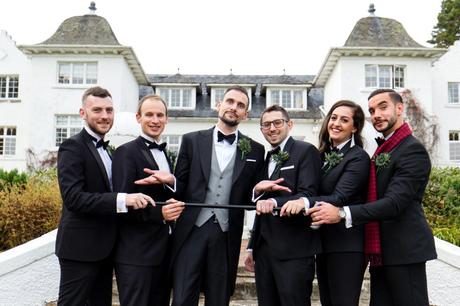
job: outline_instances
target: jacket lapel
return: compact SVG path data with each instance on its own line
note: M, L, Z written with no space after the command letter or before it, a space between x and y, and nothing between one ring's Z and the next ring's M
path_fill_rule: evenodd
M291 152L292 147L294 143L294 139L293 138L289 136L289 138L286 143L283 149L283 151L288 153L290 157L292 155ZM275 180L279 178L280 178L280 169L283 165L282 165L279 167L275 166L275 169L270 177L270 180ZM268 165L269 161L267 164L267 169L268 169ZM286 162L282 163L284 164ZM268 170L266 171L268 172Z
M110 184L106 169L102 160L90 136L86 131L84 128L81 133L83 139L85 144L88 148L95 159L100 170L101 171L104 182L108 190L110 190Z
M236 182L236 181L240 175L244 167L246 160L246 155L244 159L241 158L242 154L241 150L240 149L237 144L237 148L235 154L236 154L235 159L233 172L232 179L232 184ZM238 131L238 140L245 138L249 140L248 138Z
M155 170L159 169L159 168L150 150L147 146L145 142L142 137L139 136L136 140L142 154L148 163L150 168L150 169Z
M206 183L208 183L210 174L212 153L213 145L212 147L213 139L213 134L214 128L204 131L200 132L198 142L198 147L200 155L201 167Z

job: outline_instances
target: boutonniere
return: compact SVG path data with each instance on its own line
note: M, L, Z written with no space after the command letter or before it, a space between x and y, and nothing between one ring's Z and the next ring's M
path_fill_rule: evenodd
M173 172L175 168L178 154L176 151L171 151L173 150L166 149L166 154L168 157L171 163L172 168L171 171Z
M343 153L339 153L335 151L332 151L328 153L325 153L325 164L324 166L326 167L324 171L327 173L333 168L339 164L342 160L344 155Z
M241 152L241 160L244 160L245 156L250 153L252 149L250 143L249 139L245 138L240 138L237 144L237 145Z
M391 160L391 156L390 153L384 152L373 157L372 160L374 163L377 169L376 168L377 173L381 170L387 167L388 167L389 164Z
M277 153L272 155L273 162L274 160L276 164L276 166L274 172L275 172L280 169L283 164L289 159L289 153L284 151L280 151Z

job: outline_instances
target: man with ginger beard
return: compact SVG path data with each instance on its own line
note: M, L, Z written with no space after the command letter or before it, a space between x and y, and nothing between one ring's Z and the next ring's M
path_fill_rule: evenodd
M56 241L56 254L59 260L61 270L58 305L112 305L113 251L116 240L116 228L117 214L126 213L128 209L142 209L149 203L154 203L150 196L140 193L129 194L112 192L111 154L106 150L109 141L104 142L104 137L113 125L114 111L111 94L107 90L100 87L92 87L85 91L82 98L82 105L79 111L81 118L85 121L85 125L81 132L63 142L59 147L57 168L59 186L63 201L62 215L58 229Z
M262 170L264 150L263 146L244 135L237 130L240 122L246 119L248 114L249 98L246 90L238 85L227 89L222 100L217 104L218 120L216 126L210 129L189 133L183 136L175 173L179 197L182 201L215 204L251 205L251 189L255 184L255 174ZM240 209L220 209L187 207L177 221L172 254L173 284L173 306L191 306L198 305L200 288L204 290L206 305L219 306L228 305L230 297L234 291L243 226L244 211Z

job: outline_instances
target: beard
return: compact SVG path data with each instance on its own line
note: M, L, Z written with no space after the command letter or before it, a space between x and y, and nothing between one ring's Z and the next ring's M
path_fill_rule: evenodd
M238 119L229 119L225 117L225 113L224 115L220 116L219 117L220 120L227 125L231 127L233 127L238 126L239 122Z
M396 113L395 116L392 117L387 120L387 126L384 128L380 130L375 129L380 133L384 133L392 129L396 123L397 120ZM375 128L375 125L374 126Z

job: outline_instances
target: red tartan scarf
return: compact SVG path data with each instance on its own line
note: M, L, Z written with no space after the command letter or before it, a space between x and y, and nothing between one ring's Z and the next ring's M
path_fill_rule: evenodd
M393 135L380 146L376 150L371 160L368 190L367 203L373 204L371 203L377 200L377 187L376 172L375 157L381 153L390 153L403 139L412 134L412 132L408 124L404 123L401 127L396 130ZM370 266L378 266L382 265L380 234L379 222L375 221L365 224L365 252L366 260L370 262Z

